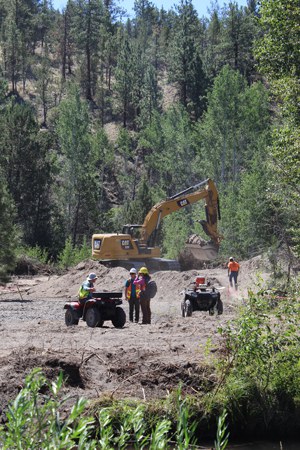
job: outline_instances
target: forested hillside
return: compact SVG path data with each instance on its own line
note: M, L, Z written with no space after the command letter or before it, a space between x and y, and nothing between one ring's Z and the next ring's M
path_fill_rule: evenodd
M1 49L0 96L0 193L0 277L13 269L18 251L35 248L47 259L55 260L70 247L87 248L93 232L119 232L124 223L140 223L154 203L209 177L216 182L220 194L222 219L219 228L224 237L220 252L243 258L283 245L288 254L300 252L299 212L300 180L300 6L298 0L261 0L248 0L248 7L240 7L234 2L221 7L212 7L209 18L199 18L191 0L180 0L177 7L168 11L156 8L149 0L135 0L134 18L128 19L118 0L69 0L64 11L55 11L48 0L0 0ZM176 257L188 234L201 232L198 221L204 215L202 204L167 217L162 226L161 241L164 257Z

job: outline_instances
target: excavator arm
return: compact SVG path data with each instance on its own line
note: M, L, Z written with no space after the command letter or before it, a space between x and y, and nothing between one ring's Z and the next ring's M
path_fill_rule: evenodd
M147 215L141 228L141 236L140 243L148 246L155 245L156 239L161 220L166 216L200 200L204 198L205 202L206 220L199 221L201 224L205 232L217 246L219 246L221 237L217 230L217 223L220 218L219 201L218 192L214 183L211 179L207 179L176 194L154 205Z

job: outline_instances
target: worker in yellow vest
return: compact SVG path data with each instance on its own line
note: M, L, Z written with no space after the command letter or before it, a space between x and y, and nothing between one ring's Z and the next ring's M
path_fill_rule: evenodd
M94 273L90 273L87 278L82 284L80 288L78 293L79 301L84 303L88 299L92 298L92 293L96 291L95 290L94 284L98 278L96 274Z

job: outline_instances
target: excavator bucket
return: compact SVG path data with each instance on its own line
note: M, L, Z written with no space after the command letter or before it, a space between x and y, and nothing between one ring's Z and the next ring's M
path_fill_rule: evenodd
M211 243L213 244L207 244L209 245L203 247L199 247L199 245L195 244L186 244L184 251L187 257L189 255L191 256L193 260L202 261L207 261L215 259L218 255L218 249L215 244Z
M189 237L189 238L182 252L181 253L181 257L186 261L190 260L194 262L198 261L200 262L214 260L218 255L219 248L214 242L210 241L206 241L198 235L193 235Z

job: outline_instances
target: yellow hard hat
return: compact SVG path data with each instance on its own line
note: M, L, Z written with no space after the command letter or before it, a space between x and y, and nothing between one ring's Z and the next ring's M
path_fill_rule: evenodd
M139 270L139 272L140 274L149 275L148 269L145 267L141 267Z

